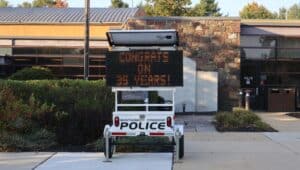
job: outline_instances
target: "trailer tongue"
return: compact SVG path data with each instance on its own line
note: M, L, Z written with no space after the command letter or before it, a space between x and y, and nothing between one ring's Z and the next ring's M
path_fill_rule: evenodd
M182 51L177 50L178 40L177 32L174 30L120 30L107 32L107 36L111 47L106 59L106 81L107 85L112 87L112 90L115 94L115 106L113 114L113 124L105 126L104 132L105 144L105 155L107 162L112 157L115 147L117 137L132 136L130 137L138 136L169 137L170 141L175 145L175 161L184 156L184 146L183 125L175 125L175 87L183 86L183 64Z

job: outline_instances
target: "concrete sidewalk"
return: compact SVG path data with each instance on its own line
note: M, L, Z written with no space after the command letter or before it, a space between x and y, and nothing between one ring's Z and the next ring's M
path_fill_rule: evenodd
M0 151L0 170L30 170L36 167L41 163L52 157L55 153L38 153L32 152L12 153L1 153Z
M206 170L284 170L292 170L299 169L300 165L300 133L289 134L273 133L185 133L185 156L181 163L174 164L174 170L197 170L201 169ZM289 139L286 135L290 135Z
M283 112L277 113L269 113L265 112L267 113L255 113L260 117L261 117L263 121L267 123L280 132L300 132L300 119L299 119L286 115L287 114Z
M207 132L187 132L185 135L185 156L181 163L174 164L174 170L197 170L201 169L206 170L291 170L299 169L300 165L300 132L266 133L229 133ZM167 170L172 168L172 158L171 154L158 153L150 154L132 154L130 155L118 154L114 156L113 163L103 164L103 153L56 153L53 157L53 153L0 153L0 170L30 170L40 164L36 170L67 169L112 169L118 169L131 170L135 168L143 170L152 168L153 166L155 170L162 169Z
M171 170L173 165L172 157L172 153L118 153L114 155L110 162L104 162L105 158L103 153L88 153L84 152L80 153L39 153L25 152L23 153L0 153L0 170L86 170L84 169L91 170L141 170L145 169L150 170Z
M172 170L172 154L170 153L119 153L113 156L110 162L104 162L105 158L103 153L57 153L50 159L46 162L36 168L36 170L96 170L144 170L142 169L149 170Z

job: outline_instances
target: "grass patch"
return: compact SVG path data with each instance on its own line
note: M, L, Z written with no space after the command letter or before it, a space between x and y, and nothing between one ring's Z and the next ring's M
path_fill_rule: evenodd
M275 132L276 130L274 129L269 125L261 120L256 114L251 111L247 111L243 109L235 109L231 112L221 112L216 114L215 119L215 126L218 131L223 132L229 131L244 132Z

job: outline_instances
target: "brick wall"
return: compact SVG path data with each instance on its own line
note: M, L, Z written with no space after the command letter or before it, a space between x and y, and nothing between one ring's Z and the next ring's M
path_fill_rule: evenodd
M125 25L125 29L175 29L178 31L180 40L180 47L184 52L184 56L195 60L197 64L197 70L206 71L217 71L219 74L219 110L229 110L238 104L238 91L240 87L240 81L239 77L240 69L240 52L239 48L240 42L240 19L236 18L202 18L176 17L140 17L129 19Z

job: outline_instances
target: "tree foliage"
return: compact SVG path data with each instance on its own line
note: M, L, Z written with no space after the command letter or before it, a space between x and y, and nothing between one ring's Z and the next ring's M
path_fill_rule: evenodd
M55 1L53 0L35 0L32 2L32 6L35 7L54 7L55 5Z
M263 5L259 5L257 2L253 2L246 5L240 12L240 17L244 19L272 19L276 18L276 15L274 14L265 7Z
M18 7L27 8L31 8L32 6L33 5L29 2L26 1L24 2L23 3L18 5Z
M146 4L143 7L147 15L154 16L183 16L187 14L189 9L188 6L191 5L191 0L150 0L146 0Z
M7 7L8 7L9 4L8 1L4 0L0 0L0 8Z
M296 4L292 5L289 9L287 15L289 20L290 19L300 19L300 4L298 5L299 4Z
M286 19L286 17L287 9L283 7L281 9L280 7L277 18L280 19Z
M129 5L121 0L111 0L111 7L114 8L128 8L129 6Z
M33 0L32 3L26 1L21 4L18 5L18 7L28 8L35 7L48 7L63 8L67 8L68 6L68 4L66 0Z
M220 8L218 7L218 3L213 0L200 0L200 3L196 4L194 8L191 9L190 16L215 16L215 17L223 15L220 12Z

